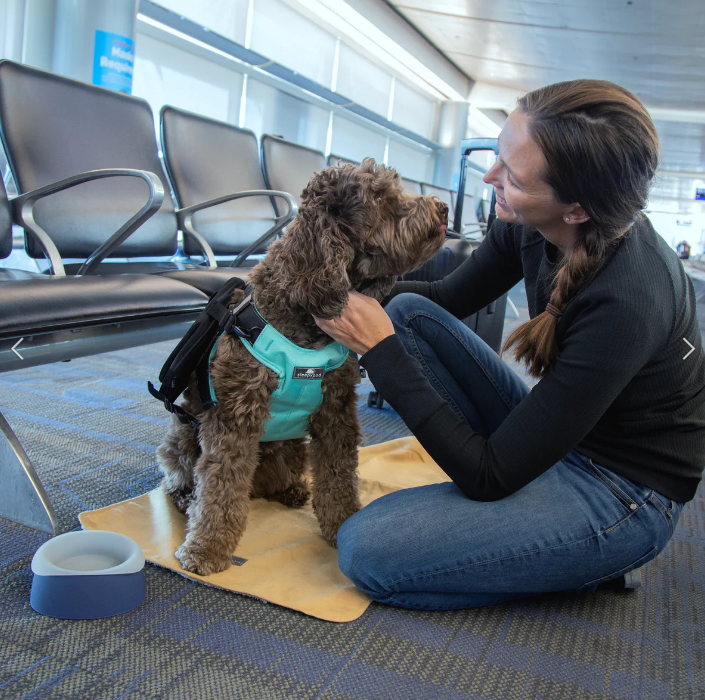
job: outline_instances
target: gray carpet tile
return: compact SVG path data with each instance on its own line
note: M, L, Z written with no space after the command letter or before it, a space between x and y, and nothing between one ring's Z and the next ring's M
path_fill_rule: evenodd
M602 590L588 596L548 595L483 609L433 613L408 611L373 604L360 619L348 624L328 623L248 597L212 589L151 565L146 567L147 599L138 609L118 617L94 621L63 621L37 615L29 605L31 555L48 536L0 519L0 698L192 699L355 700L603 700L610 699L693 700L705 698L705 494L702 488L685 510L669 547L645 568L644 588L630 593ZM160 483L154 452L167 426L167 413L146 393L146 380L154 379L174 343L160 344L0 375L0 409L22 441L56 507L63 532L78 527L77 513L145 493ZM360 389L360 416L367 445L410 434L392 408L367 409L368 381ZM507 332L526 318L526 301L519 286L511 295L520 311L520 319L507 318ZM528 382L525 372L505 357Z

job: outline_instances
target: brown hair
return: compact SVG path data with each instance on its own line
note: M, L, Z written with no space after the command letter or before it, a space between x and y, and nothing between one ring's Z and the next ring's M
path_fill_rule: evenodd
M556 273L549 301L555 307L552 311L562 313L569 302L589 281L599 269L607 254L626 233L645 207L650 184L658 164L658 135L649 114L638 98L626 89L608 81L583 79L553 84L530 92L518 100L518 109L529 117L529 133L541 150L548 164L544 179L553 189L558 200L566 204L578 202L590 218L578 226L577 242ZM556 356L555 333L557 316L545 311L515 330L505 343L504 351L514 346L515 357L526 364L530 374L535 377L544 376Z

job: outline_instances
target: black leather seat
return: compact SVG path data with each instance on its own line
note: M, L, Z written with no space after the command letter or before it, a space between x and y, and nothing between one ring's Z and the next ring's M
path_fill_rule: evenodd
M178 279L209 293L215 291L238 271L169 261L177 252L177 218L159 158L152 111L146 101L9 61L3 59L0 63L0 134L18 190L24 193L77 174L100 169L127 168L156 174L162 181L166 194L160 210L116 248L108 253L108 258L143 258L135 262L102 261L92 272L102 274L145 272ZM38 201L34 211L35 223L48 232L62 259L85 260L145 203L146 187L134 178L112 177L79 185ZM44 253L33 237L26 237L26 250L31 257L42 258ZM65 263L67 273L77 272L79 263ZM152 264L145 259L157 257L168 258ZM211 251L204 250L206 261Z
M120 324L139 319L169 317L175 314L193 314L201 310L207 301L206 295L190 286L171 279L157 276L128 274L122 275L53 276L43 275L26 279L3 280L0 284L1 295L0 338L34 335L61 329L71 329L94 324Z
M220 266L240 266L236 273L245 279L256 259L248 260L246 256L264 253L269 243L294 216L279 218L274 208L272 193L267 189L261 167L257 138L254 132L166 105L160 112L162 148L166 169L178 202L185 212L193 210L191 220L184 214L179 226L190 232L184 239L185 253L196 256L200 251L195 241L194 231L205 239L216 256L227 256L232 259L218 262ZM286 197L277 196L288 215L290 208L295 214L295 203L287 193ZM217 206L200 209L200 202L221 201ZM291 206L284 204L288 198Z
M54 362L149 343L181 337L207 302L208 296L191 286L159 275L92 275L78 276L50 275L23 270L0 267L0 372ZM11 209L0 177L0 259L7 259L12 249Z

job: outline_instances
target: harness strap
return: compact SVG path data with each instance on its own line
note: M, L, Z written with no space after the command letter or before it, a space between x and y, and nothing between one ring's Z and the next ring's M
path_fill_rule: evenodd
M245 289L243 299L232 309L228 309L224 304L212 304L208 311L219 324L218 332L209 346L200 363L195 368L198 392L203 411L215 408L210 381L210 362L213 349L221 336L228 333L244 338L253 344L267 323L255 308L253 297L254 297L252 285L248 285Z
M177 417L180 422L185 425L190 424L197 428L200 424L200 421L186 411L180 406L169 401L167 397L163 393L156 389L152 383L148 381L148 389L151 395L163 403L166 409Z
M249 285L245 291L245 297L241 303L232 312L234 319L234 323L231 328L227 331L247 340L253 344L264 329L268 324L258 311L254 302L254 296L253 291Z
M207 313L218 322L219 328L223 326L228 322L230 314L230 310L223 304L217 302L213 302L206 307Z

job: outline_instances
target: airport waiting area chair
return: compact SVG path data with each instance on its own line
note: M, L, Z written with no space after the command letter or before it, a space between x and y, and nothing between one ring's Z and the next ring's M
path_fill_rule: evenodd
M48 230L66 271L99 274L149 273L176 279L212 295L232 276L246 277L246 271L216 266L212 249L202 236L191 233L194 227L184 226L184 235L191 247L199 250L206 264L171 260L177 253L177 221L188 221L194 210L176 212L159 158L152 111L146 101L12 62L3 59L0 63L0 133L11 171L19 192L24 193L76 174L98 169L123 168L156 173L166 194L160 210L129 237L101 251L101 260L91 260L89 270L83 264L139 206L144 199L144 186L133 178L118 177L91 181L61 192L38 203L34 210L33 219L20 222L24 228L33 227L36 235L26 236L26 250L32 258L42 258L44 253L38 241L38 230ZM285 198L281 216L291 221L296 214L292 198ZM201 211L213 202L198 205Z
M353 165L360 165L360 162L332 154L330 154L327 159L327 164L330 166L341 167L348 164Z
M461 227L461 233L470 237L479 235L481 236L485 234L487 229L487 223L479 221L477 214L477 205L473 196L465 193L463 201L463 205ZM453 211L455 211L457 202L457 193L454 191L450 192L452 197Z
M28 228L27 238L54 259L53 274L0 268L0 373L179 338L184 334L207 303L208 297L196 288L165 276L141 274L65 276L60 259L52 242L41 229ZM0 517L58 535L55 512L25 451L4 417L0 414ZM86 178L77 176L23 195L9 202L0 178L0 259L6 259L12 251L12 210L18 216L49 197L78 186ZM157 183L151 197L153 209L159 209L163 195L158 178L152 176ZM142 219L153 211L138 215Z
M406 178L402 177L401 179L402 185L407 192L413 195L419 196L423 194L422 190L422 186L420 182Z
M301 204L301 194L313 174L327 167L325 155L320 151L300 145L277 136L265 134L261 138L261 160L265 180L269 189L290 193L296 200L297 204ZM278 212L281 205L275 202Z
M293 199L286 193L277 193L267 189L261 167L257 138L252 131L165 105L160 112L160 130L165 167L181 210L177 212L180 228L185 232L184 249L187 255L196 256L207 246L215 255L227 259L216 262L220 267L229 266L244 278L257 259L247 257L264 253L270 241L280 233L290 216L278 217L273 205L275 197L282 201L286 214L297 211ZM205 238L206 245L197 242Z

